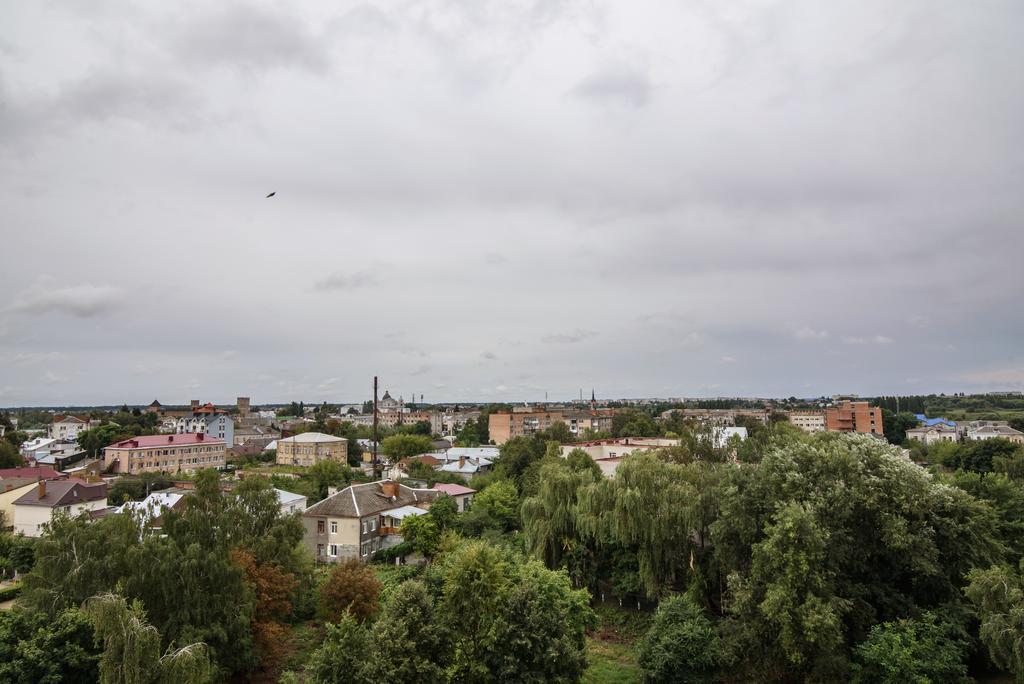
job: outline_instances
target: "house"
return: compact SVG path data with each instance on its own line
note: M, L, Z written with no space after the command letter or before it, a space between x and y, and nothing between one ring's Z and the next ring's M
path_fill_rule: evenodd
M144 525L158 529L162 526L164 514L170 510L181 510L185 504L185 494L176 492L152 492L142 501L128 501L118 509L118 513L131 513L139 516Z
M333 494L306 509L302 516L305 532L303 541L318 562L335 563L354 558L368 560L376 551L402 541L397 529L402 519L426 509L438 494L437 490L417 490L389 479L375 482L352 485Z
M134 437L108 446L103 451L104 468L107 472L137 474L144 472L166 472L193 471L205 468L224 468L226 449L224 440L207 438L205 433L192 434L154 435Z
M492 464L490 459L469 457L462 457L457 460L450 461L443 464L438 470L442 472L457 474L467 480L471 479L473 476L487 472L491 470Z
M76 516L82 513L96 513L107 508L107 487L105 483L90 483L77 479L41 481L13 502L14 514L14 531L29 537L40 537L43 533L43 525L50 522L56 512L64 512L71 516Z
M1011 428L1006 421L972 421L968 426L966 434L966 439L970 441L975 441L996 438L1002 438L1017 444L1024 444L1024 432Z
M13 529L14 513L14 502L38 484L37 478L23 477L25 478L11 478L0 480L0 521L0 532Z
M956 428L957 424L955 421L949 420L943 417L932 418L928 418L923 414L914 414L916 419L925 427L932 427L939 424L943 424L952 428Z
M408 476L409 467L414 462L420 462L435 470L442 466L445 462L433 454L423 454L418 456L404 457L388 469L387 474L388 478L397 480Z
M291 465L310 466L325 460L333 460L343 464L347 463L348 449L348 442L347 438L337 437L317 432L305 432L292 437L277 439L276 444L276 463L280 465Z
M40 457L50 452L50 450L58 447L60 442L57 438L45 437L39 437L34 439L25 441L20 448L21 455L26 459L36 460Z
M942 441L957 442L959 439L959 433L955 425L952 427L943 422L934 423L930 426L920 426L906 431L906 439L910 440L915 439L927 445Z
M193 408L191 415L175 418L173 432L180 434L191 433L203 433L212 438L222 440L229 446L234 445L234 422L224 410L218 408L212 404L208 403L204 405Z
M873 407L866 401L854 401L847 400L841 401L836 405L826 408L825 413L826 430L831 431L871 434L879 436L883 435L883 413L881 408Z
M275 488L274 490L277 497L282 514L287 515L293 513L300 513L304 512L307 506L307 497L302 495Z
M748 432L746 427L716 426L712 428L711 436L716 449L723 449L728 446L730 441L737 438L741 441L747 440Z
M466 512L469 508L476 490L457 484L437 483L434 487L438 492L452 497L456 502L458 513Z
M59 414L54 416L52 421L47 430L48 436L59 441L67 441L71 442L76 441L79 433L84 430L90 428L90 419L87 417L81 417Z

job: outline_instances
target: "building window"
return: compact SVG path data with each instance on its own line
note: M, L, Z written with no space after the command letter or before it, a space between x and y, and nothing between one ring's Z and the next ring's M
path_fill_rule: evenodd
M370 531L376 531L377 527L377 522L376 518L375 518L370 521Z
M333 521L332 521L330 525L331 534L336 534L337 532L337 522Z
M338 548L336 544L333 544L329 545L329 555L332 557L337 557L338 553Z
M325 521L321 520L317 520L317 531L319 534L323 534L325 530Z
M368 524L366 520L362 521L362 534L366 534L368 530Z

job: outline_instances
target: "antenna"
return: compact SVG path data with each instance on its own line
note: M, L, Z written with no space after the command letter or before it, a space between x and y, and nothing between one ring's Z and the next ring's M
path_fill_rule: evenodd
M373 477L375 481L379 478L378 469L379 469L378 460L378 377L374 375L373 384L373 426L372 463Z

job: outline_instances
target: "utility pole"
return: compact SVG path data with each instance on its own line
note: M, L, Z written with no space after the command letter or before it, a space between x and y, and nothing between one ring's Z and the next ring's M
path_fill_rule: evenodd
M379 478L378 446L378 377L374 375L373 388L373 438L372 451L373 479L376 480Z

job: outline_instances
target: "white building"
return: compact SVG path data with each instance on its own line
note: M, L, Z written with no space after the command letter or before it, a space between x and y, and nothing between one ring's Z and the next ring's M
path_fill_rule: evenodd
M90 422L88 418L83 419L75 416L55 415L52 422L48 427L48 436L61 441L76 441L79 433L84 430L90 428Z
M967 440L974 441L998 438L1002 438L1017 444L1024 444L1024 433L1008 426L1005 421L973 421L968 426L966 436Z
M76 479L43 481L13 502L14 514L14 532L30 537L40 537L43 533L43 525L49 522L57 511L62 511L73 517L82 513L98 511L107 508L106 484L101 482L92 484Z
M300 513L304 512L307 506L307 497L302 495L275 488L275 493L278 499L282 514L287 515L293 513Z
M907 440L915 439L926 445L930 445L941 441L956 442L959 440L959 433L957 428L941 423L930 426L922 426L905 431Z

